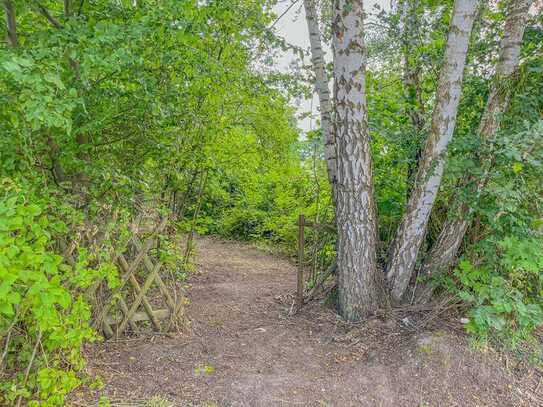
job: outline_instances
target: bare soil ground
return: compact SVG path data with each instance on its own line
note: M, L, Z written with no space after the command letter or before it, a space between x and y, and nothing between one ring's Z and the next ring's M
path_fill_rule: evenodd
M495 353L484 353L470 349L465 337L446 330L421 333L401 338L393 329L387 331L386 324L377 325L370 323L354 327L344 324L333 312L316 303L291 316L291 294L295 287L296 269L287 259L269 254L248 245L205 238L197 241L197 273L189 280L191 303L186 311L192 323L188 333L145 337L97 344L88 349L89 373L100 376L106 385L100 390L85 395L87 405L95 405L99 397L104 395L113 400L142 400L157 395L172 401L175 406L471 406L537 406L543 399L543 385L536 371Z

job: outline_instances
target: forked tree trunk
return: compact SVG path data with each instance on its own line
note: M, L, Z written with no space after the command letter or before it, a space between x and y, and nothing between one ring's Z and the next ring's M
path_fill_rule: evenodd
M316 0L304 0L304 6L305 10L310 42L312 63L315 76L315 88L319 98L321 122L321 129L323 136L325 158L327 166L327 173L331 188L333 201L335 202L337 176L336 175L336 151L334 135L331 120L332 109L331 111L330 91L328 84L328 77L326 71L326 65L321 40L321 33L319 27L316 6Z
M454 131L466 57L471 32L478 4L478 0L455 0L453 12L436 96L437 100L433 113L430 132L418 168L415 183L408 202L407 208L390 251L390 261L387 268L387 278L391 287L392 299L397 302L401 300L409 283L416 263L417 257L425 235L430 214L441 183L447 147L452 137Z
M478 131L481 138L486 139L491 138L499 129L501 116L505 113L509 103L513 76L518 68L521 44L532 0L512 0L508 9L501 46L499 59L497 64L495 77L480 124ZM471 220L472 208L466 202L452 207L460 206L460 216L447 220L436 242L422 266L420 276L426 276L446 270L452 266ZM467 173L458 186L462 189L466 188L471 184L475 185L472 197L476 200L487 181L488 174L486 171L484 176L476 181L473 176ZM422 286L416 296L418 302L428 301L431 296L433 289L429 286ZM478 163L485 171L491 165L488 158L483 162Z
M353 321L375 312L383 299L381 292L381 273L378 269L376 260L377 240L377 217L375 205L367 111L365 76L365 56L363 32L363 6L361 0L335 0L333 8L333 23L332 27L334 62L334 85L335 107L334 125L337 147L337 191L336 214L338 233L338 250L337 254L338 274L338 290L340 311L344 318Z

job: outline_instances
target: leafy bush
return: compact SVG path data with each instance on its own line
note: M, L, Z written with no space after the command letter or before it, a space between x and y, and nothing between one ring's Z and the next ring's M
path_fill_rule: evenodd
M531 332L539 326L543 325L543 247L539 238L535 237L507 237L493 245L489 245L488 249L493 247L495 255L490 257L486 257L481 265L476 265L468 259L462 261L455 273L461 286L458 292L460 297L474 306L470 311L470 320L466 327L468 331L484 338L494 335L507 341L510 345L515 346L521 341L528 338ZM480 255L491 253L489 249Z
M19 398L27 399L38 393L43 405L63 405L65 395L78 386L80 381L76 374L85 364L80 350L85 341L96 339L89 325L91 310L83 295L85 289L98 279L106 278L112 286L117 283L116 270L111 263L105 262L96 263L94 257L82 249L72 265L67 264L57 248L56 240L67 235L68 229L67 220L76 221L78 217L70 206L63 204L51 194L37 193L23 183L4 178L0 195L0 336L4 338L5 359L1 360L7 370L0 386L2 404L12 403ZM31 401L29 405L38 404Z
M262 228L267 214L262 211L251 208L237 208L224 214L220 221L220 230L222 234L228 237L232 237L243 240L251 240L262 236Z

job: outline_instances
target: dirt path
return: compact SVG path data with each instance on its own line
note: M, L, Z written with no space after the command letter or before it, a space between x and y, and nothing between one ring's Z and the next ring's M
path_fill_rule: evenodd
M173 337L155 336L119 342L106 342L91 349L89 372L102 376L105 386L99 393L113 399L136 400L158 395L173 401L176 406L459 406L499 406L534 405L522 401L513 375L506 372L503 362L492 356L469 351L464 339L442 332L415 337L403 342L386 341L376 337L370 341L361 328L348 332L332 312L321 309L318 314L308 310L299 315L289 316L289 304L285 299L295 286L295 267L286 260L265 253L247 245L205 238L198 240L197 273L190 281L190 294L192 302L187 311L192 323L193 333Z

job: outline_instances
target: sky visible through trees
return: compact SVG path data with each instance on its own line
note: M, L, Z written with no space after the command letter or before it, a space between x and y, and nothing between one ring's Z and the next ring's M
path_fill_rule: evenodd
M303 3L299 0L288 12L287 10L293 2L286 0L277 3L272 10L279 16L286 12L276 24L276 28L279 35L283 37L288 42L303 49L309 49L309 36L305 22L305 11L303 7ZM308 99L302 98L296 101L298 114L302 114L311 111L312 113L311 117L304 118L300 118L298 123L300 128L305 131L315 129L316 125L315 122L318 117L318 99L315 93L312 98ZM279 69L284 72L288 72L291 64L297 61L297 56L291 52L287 52L280 55L277 61ZM374 0L364 2L364 7L367 13L376 13L375 5L378 5L382 10L390 10L390 0ZM325 44L326 59L329 63L332 58L330 47Z

